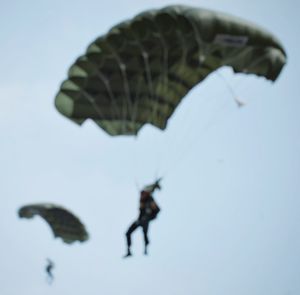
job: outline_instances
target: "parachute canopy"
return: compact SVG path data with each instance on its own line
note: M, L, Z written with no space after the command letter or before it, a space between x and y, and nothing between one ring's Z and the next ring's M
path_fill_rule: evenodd
M138 15L131 20L123 22L115 26L105 35L100 37L90 44L85 54L79 57L69 70L68 77L62 84L55 100L56 107L60 113L77 123L81 124L88 118L93 120L110 135L136 135L144 124L149 123L161 129L165 129L168 120L184 96L196 85L207 77L210 73L223 66L230 66L236 72L254 74L275 81L286 61L286 55L282 45L273 35L256 25L226 14L203 9L184 6L169 6L163 9L147 11Z
M59 237L63 239L64 242L70 244L76 241L84 242L89 238L88 234L84 226L76 216L75 216L69 211L59 206L53 204L45 203L40 204L33 204L24 206L19 209L18 213L20 218L31 218L37 215L41 216L49 225L51 228L55 237Z

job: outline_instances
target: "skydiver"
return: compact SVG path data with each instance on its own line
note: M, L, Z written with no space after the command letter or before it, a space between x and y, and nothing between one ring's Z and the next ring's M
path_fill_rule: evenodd
M144 254L146 255L148 254L147 249L148 243L149 245L148 232L149 224L151 220L155 219L160 210L152 195L153 192L157 189L162 189L159 183L161 179L159 179L154 183L147 186L140 192L140 203L139 210L140 212L137 220L133 222L129 228L126 233L127 249L127 253L124 258L128 257L132 255L130 247L131 247L131 235L138 227L142 227L143 232L144 236Z
M49 259L47 257L47 264L45 269L47 274L47 281L50 285L53 282L54 278L52 271L54 267L54 263Z

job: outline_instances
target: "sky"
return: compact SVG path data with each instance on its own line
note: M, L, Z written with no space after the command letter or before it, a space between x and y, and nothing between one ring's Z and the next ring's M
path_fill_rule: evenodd
M289 60L275 84L254 76L234 75L230 68L221 69L191 91L177 109L164 132L146 125L137 138L112 138L90 121L80 127L63 117L54 107L54 98L69 67L94 39L106 33L110 27L145 10L178 3L162 0L96 1L92 0L40 1L35 0L21 1L12 0L0 2L0 65L1 69L0 90L0 195L1 201L0 230L1 234L0 257L0 293L4 295L30 294L34 295L67 294L113 294L229 295L233 294L254 295L295 295L300 293L300 199L300 153L299 48L299 2L295 0L277 1L257 0L247 1L227 0L181 1L182 4L212 9L232 14L254 22L275 34L285 47ZM37 217L32 220L20 220L17 215L18 207L35 202L52 202L70 209L84 222L90 234L90 241L80 244L66 245L59 239L55 239L46 223ZM163 176L162 190L156 193L155 197L162 211L150 227L150 244L148 257L143 255L142 233L138 230L133 236L133 258L122 260L125 249L124 232L138 214L139 189L159 176ZM47 256L55 262L55 281L50 287L46 282L45 266ZM239 98L246 102L246 106L238 109L227 86L232 87Z

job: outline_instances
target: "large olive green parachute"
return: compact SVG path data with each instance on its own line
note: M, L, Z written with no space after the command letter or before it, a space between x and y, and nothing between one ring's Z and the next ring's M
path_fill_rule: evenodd
M75 216L69 211L59 206L53 204L45 203L35 204L28 205L21 207L18 212L19 217L26 218L31 218L37 215L41 216L49 225L51 228L55 237L60 237L64 242L69 244L78 241L82 242L87 241L89 237L87 232L84 226L76 216Z
M149 123L161 129L165 129L168 119L182 99L194 86L206 78L210 73L223 66L230 66L234 71L262 76L273 81L277 78L286 61L286 54L281 44L272 34L253 24L232 16L208 10L184 6L171 6L158 10L150 10L138 15L131 20L123 22L113 27L107 34L96 39L87 49L86 53L78 58L68 71L68 79L63 82L55 100L56 108L64 115L80 125L88 118L93 120L110 135L136 135L144 124Z

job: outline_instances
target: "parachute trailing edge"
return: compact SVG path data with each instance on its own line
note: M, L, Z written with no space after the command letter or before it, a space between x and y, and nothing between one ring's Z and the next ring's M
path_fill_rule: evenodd
M149 123L161 129L165 129L168 120L185 95L196 85L206 78L210 73L223 66L229 66L237 73L253 74L275 81L286 62L286 54L280 42L270 33L256 25L230 15L203 9L184 6L169 6L163 9L146 11L138 15L131 20L123 22L115 26L105 35L98 38L89 45L85 54L79 57L69 70L67 79L63 82L55 99L55 105L58 111L76 123L81 124L88 118L93 120L110 135L136 135L143 125Z
M39 204L33 204L24 206L19 209L18 213L19 217L24 218L31 218L37 215L41 217L48 223L52 230L55 237L60 237L65 243L70 244L76 241L83 242L89 239L89 236L84 226L78 218L69 211L62 207L53 204L47 203L43 203Z

